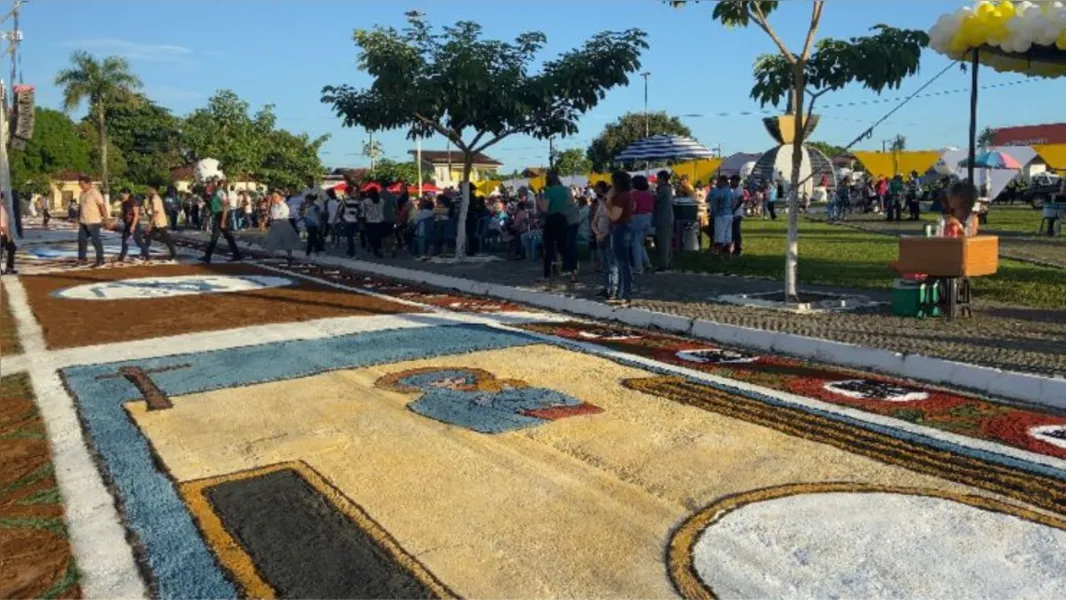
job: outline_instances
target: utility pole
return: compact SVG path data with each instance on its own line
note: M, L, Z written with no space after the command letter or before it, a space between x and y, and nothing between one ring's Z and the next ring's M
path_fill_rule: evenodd
M647 71L640 74L644 81L644 105L645 127L645 137L650 137L650 117L648 109L648 88L649 78L651 73Z
M374 147L373 132L370 130L369 135L368 149L370 157L370 170L374 171L375 166L376 148Z
M423 194L422 156L421 138L416 138L416 162L417 168L418 190L418 197L420 201Z
M554 169L554 160L555 154L553 142L555 136L549 136L549 169Z

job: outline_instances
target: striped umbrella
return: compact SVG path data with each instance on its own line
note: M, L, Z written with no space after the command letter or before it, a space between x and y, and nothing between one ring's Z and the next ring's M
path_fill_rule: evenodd
M620 162L666 160L700 159L715 158L714 153L694 140L683 136L665 135L655 135L636 142L615 157L615 160Z
M1014 158L1007 153L996 151L988 151L975 156L974 167L985 169L1021 169L1022 165ZM959 164L960 167L969 167L969 158L962 160Z

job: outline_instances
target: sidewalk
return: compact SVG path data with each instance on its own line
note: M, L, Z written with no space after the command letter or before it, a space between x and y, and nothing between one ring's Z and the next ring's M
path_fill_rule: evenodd
M914 354L997 369L1049 376L1066 377L1066 308L1054 310L981 303L974 307L972 318L951 323L943 319L908 319L892 316L887 305L857 311L826 314L797 314L718 303L713 300L719 295L781 290L782 284L776 281L689 273L672 273L637 276L632 307L665 314L773 332L787 333L906 354ZM595 301L602 275L592 272L590 263L584 262L578 284L568 288L561 281L551 289L535 283L540 276L539 262L494 260L458 264L422 261L404 257L377 260L361 251L357 260L477 281L553 293ZM888 301L887 293L806 286L809 291L848 292L869 297L876 301ZM258 231L239 236L254 244ZM344 257L340 249L327 248L331 256Z

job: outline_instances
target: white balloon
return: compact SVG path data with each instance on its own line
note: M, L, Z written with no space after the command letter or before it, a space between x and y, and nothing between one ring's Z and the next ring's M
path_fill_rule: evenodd
M949 30L954 23L952 16L948 14L944 14L936 22L935 26L943 30Z

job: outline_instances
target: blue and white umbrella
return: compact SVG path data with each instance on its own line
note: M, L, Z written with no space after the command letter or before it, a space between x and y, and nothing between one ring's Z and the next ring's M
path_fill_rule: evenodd
M614 158L620 162L666 160L703 159L714 158L717 157L712 151L688 137L669 135L655 135L635 142Z

